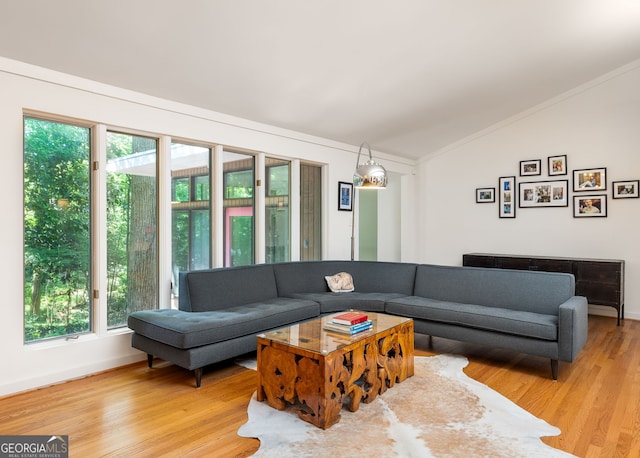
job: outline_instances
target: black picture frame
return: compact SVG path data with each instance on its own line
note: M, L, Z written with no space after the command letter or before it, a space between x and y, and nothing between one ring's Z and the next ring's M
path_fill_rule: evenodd
M640 180L627 180L623 181L616 181L612 182L612 199L640 198L639 190L640 188Z
M578 194L573 196L574 203L573 204L574 209L573 214L574 218L595 217L607 217L607 194L591 195Z
M603 191L607 189L606 176L606 170L605 166L600 168L580 169L573 170L573 192L584 192Z
M569 207L568 195L569 189L568 180L546 180L548 181L522 182L519 183L519 208L554 207Z
M476 188L476 203L495 203L495 187L488 187L486 188Z
M338 182L338 211L353 211L353 191L354 193L353 183L345 182Z
M499 177L498 191L499 207L499 218L516 218L516 203L517 197L515 189L516 183L515 176Z
M568 175L567 162L567 155L558 155L554 156L548 156L548 176Z
M541 162L540 158L535 160L530 160L520 161L520 176L532 176L541 175Z

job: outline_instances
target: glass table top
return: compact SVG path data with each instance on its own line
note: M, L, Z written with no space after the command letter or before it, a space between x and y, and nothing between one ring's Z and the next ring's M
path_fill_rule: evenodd
M373 323L373 327L369 330L350 335L329 331L324 329L325 324L330 323L333 317L344 312L337 312L332 314L278 329L257 335L261 338L321 354L327 354L375 334L413 320L408 318L372 312L364 312Z

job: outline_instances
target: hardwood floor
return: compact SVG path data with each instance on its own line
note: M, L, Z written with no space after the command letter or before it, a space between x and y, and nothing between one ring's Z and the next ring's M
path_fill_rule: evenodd
M254 453L260 444L257 440L238 437L235 432L246 420L246 408L256 384L256 373L229 362L208 367L205 371L200 389L195 389L193 373L162 361L156 361L152 370L144 362L58 385L0 399L0 434L69 435L70 456L95 457L99 456L156 457L194 456L244 457ZM446 353L464 354L471 360L465 371L469 376L491 387L530 412L562 430L561 436L544 438L545 443L581 457L640 457L640 321L625 320L619 328L614 318L589 316L589 342L573 364L560 362L558 382L551 381L549 360L437 338L430 343L427 336L416 335L416 355L428 355Z

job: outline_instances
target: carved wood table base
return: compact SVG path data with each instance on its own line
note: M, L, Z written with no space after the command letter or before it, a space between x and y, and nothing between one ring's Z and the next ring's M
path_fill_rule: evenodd
M413 375L414 337L413 321L404 319L402 323L377 331L375 325L373 330L361 336L341 336L323 331L321 321L327 317L301 324L303 331L314 330L306 340L334 339L343 342L330 351L331 344L323 344L330 349L316 351L269 338L270 334L259 336L257 353L258 381L257 400L262 401L266 400L270 406L283 411L288 404L297 408L300 418L324 429L328 428L339 421L343 404L351 411L357 411L361 402L369 403L387 389ZM390 316L379 314L368 314L378 317L380 323ZM311 325L316 321L316 329Z

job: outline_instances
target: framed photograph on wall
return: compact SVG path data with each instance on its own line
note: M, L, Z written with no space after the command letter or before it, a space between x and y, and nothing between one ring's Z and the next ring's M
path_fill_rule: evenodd
M476 188L476 203L491 203L495 202L495 188L492 187L488 188Z
M353 211L353 183L343 182L339 182L338 201L338 211Z
M607 217L607 196L603 194L601 195L574 195L574 217Z
M629 180L627 181L618 181L612 182L613 196L612 194L613 199L632 198L639 198L639 188L640 180Z
M520 161L520 176L530 176L541 175L541 159L533 160Z
M498 193L499 201L499 218L516 218L516 211L515 176L499 177Z
M606 190L606 168L595 168L593 169L581 169L573 171L573 192L588 191L599 191Z
M519 208L549 207L568 207L568 180L554 180L556 181L519 182Z
M548 176L563 175L567 175L567 155L558 155L556 156L548 156Z

